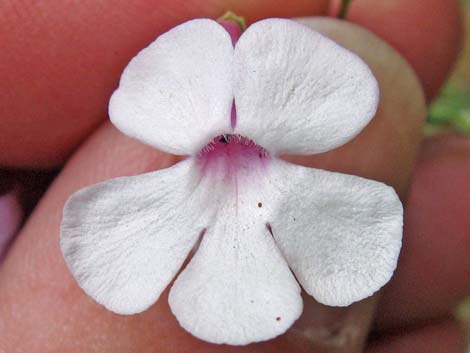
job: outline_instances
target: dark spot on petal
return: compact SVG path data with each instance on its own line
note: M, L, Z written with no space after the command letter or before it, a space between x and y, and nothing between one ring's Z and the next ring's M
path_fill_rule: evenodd
M281 317L276 317L276 321L280 321L281 319Z
M293 221L296 221L296 218L294 216Z
M258 202L258 207L261 208L262 207L262 203L260 202Z

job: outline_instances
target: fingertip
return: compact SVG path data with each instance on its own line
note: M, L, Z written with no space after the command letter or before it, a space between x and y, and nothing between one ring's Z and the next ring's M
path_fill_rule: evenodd
M405 225L402 252L395 275L384 291L379 308L377 323L379 328L387 328L420 321L450 312L456 303L470 293L470 283L467 279L470 266L470 220L468 216L470 205L470 190L467 185L470 178L470 139L454 136L444 136L429 139L424 143L416 166L405 213Z
M428 102L436 96L450 73L461 49L462 37L462 22L460 4L455 0L430 0L426 1L414 0L398 0L386 1L364 0L356 0L351 3L347 16L347 20L365 27L370 30L389 43L407 59L418 75L425 91ZM337 15L340 0L334 0L330 9L330 15Z
M107 117L107 107L110 95L117 85L120 74L130 58L163 32L184 21L200 17L218 18L228 10L236 11L240 16L245 16L248 23L267 17L290 17L325 13L329 0L301 0L289 1L273 0L250 1L194 0L182 2L169 0L137 1L101 1L85 0L78 3L50 1L40 2L27 1L0 8L0 31L2 35L2 62L0 66L0 105L2 109L0 128L2 135L0 142L0 165L23 167L53 167L62 164L79 144Z

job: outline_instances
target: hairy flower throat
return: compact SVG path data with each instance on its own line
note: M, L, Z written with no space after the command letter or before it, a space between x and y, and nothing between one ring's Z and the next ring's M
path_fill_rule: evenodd
M244 170L245 172L254 169L264 168L271 158L270 153L265 149L257 144L252 140L242 136L234 134L224 134L216 137L212 140L202 149L197 158L200 163L201 169L203 174L210 173L226 179L230 180L237 176L239 170Z

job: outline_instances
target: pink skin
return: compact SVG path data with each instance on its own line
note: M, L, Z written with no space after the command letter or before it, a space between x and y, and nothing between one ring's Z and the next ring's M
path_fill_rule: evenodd
M73 2L50 0L39 1L28 0L24 1L0 1L1 62L0 67L0 105L1 109L0 130L0 166L44 168L60 167L80 144L107 119L107 107L110 96L117 86L122 71L131 58L159 35L177 25L194 18L217 18L229 10L245 16L248 24L269 17L293 17L325 14L329 0L296 0L292 1L272 0L190 0L184 1L166 0L104 1L88 0Z
M1 196L0 197L0 261L2 261L6 253L6 249L17 232L23 217L23 212L19 200L17 191L14 189L9 192Z
M347 16L347 21L363 26L390 44L407 59L416 72L423 86L428 101L435 97L444 83L457 58L460 51L462 30L459 0L422 0L418 1L400 0L352 0ZM341 0L331 0L331 6L330 15L336 16Z
M470 173L470 140L459 136L445 135L427 139L423 144L414 172L414 176L407 202L402 254L395 275L381 299L381 312L377 319L377 325L381 328L388 329L400 326L404 322L413 323L432 316L445 316L456 304L470 294L470 259L469 255L470 221L468 214L470 202L470 191L469 187ZM396 297L406 298L397 308ZM422 298L426 298L426 305L422 305ZM426 251L415 251L419 246ZM416 269L410 272L410 268Z

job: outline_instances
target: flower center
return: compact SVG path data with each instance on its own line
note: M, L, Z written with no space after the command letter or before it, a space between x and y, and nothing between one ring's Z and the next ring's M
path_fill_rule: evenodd
M268 151L262 147L258 145L252 140L240 135L232 134L224 134L216 137L205 146L197 156L203 174L209 173L215 174L225 179L227 178L232 179L242 172L246 175L252 170L264 168L271 157Z

